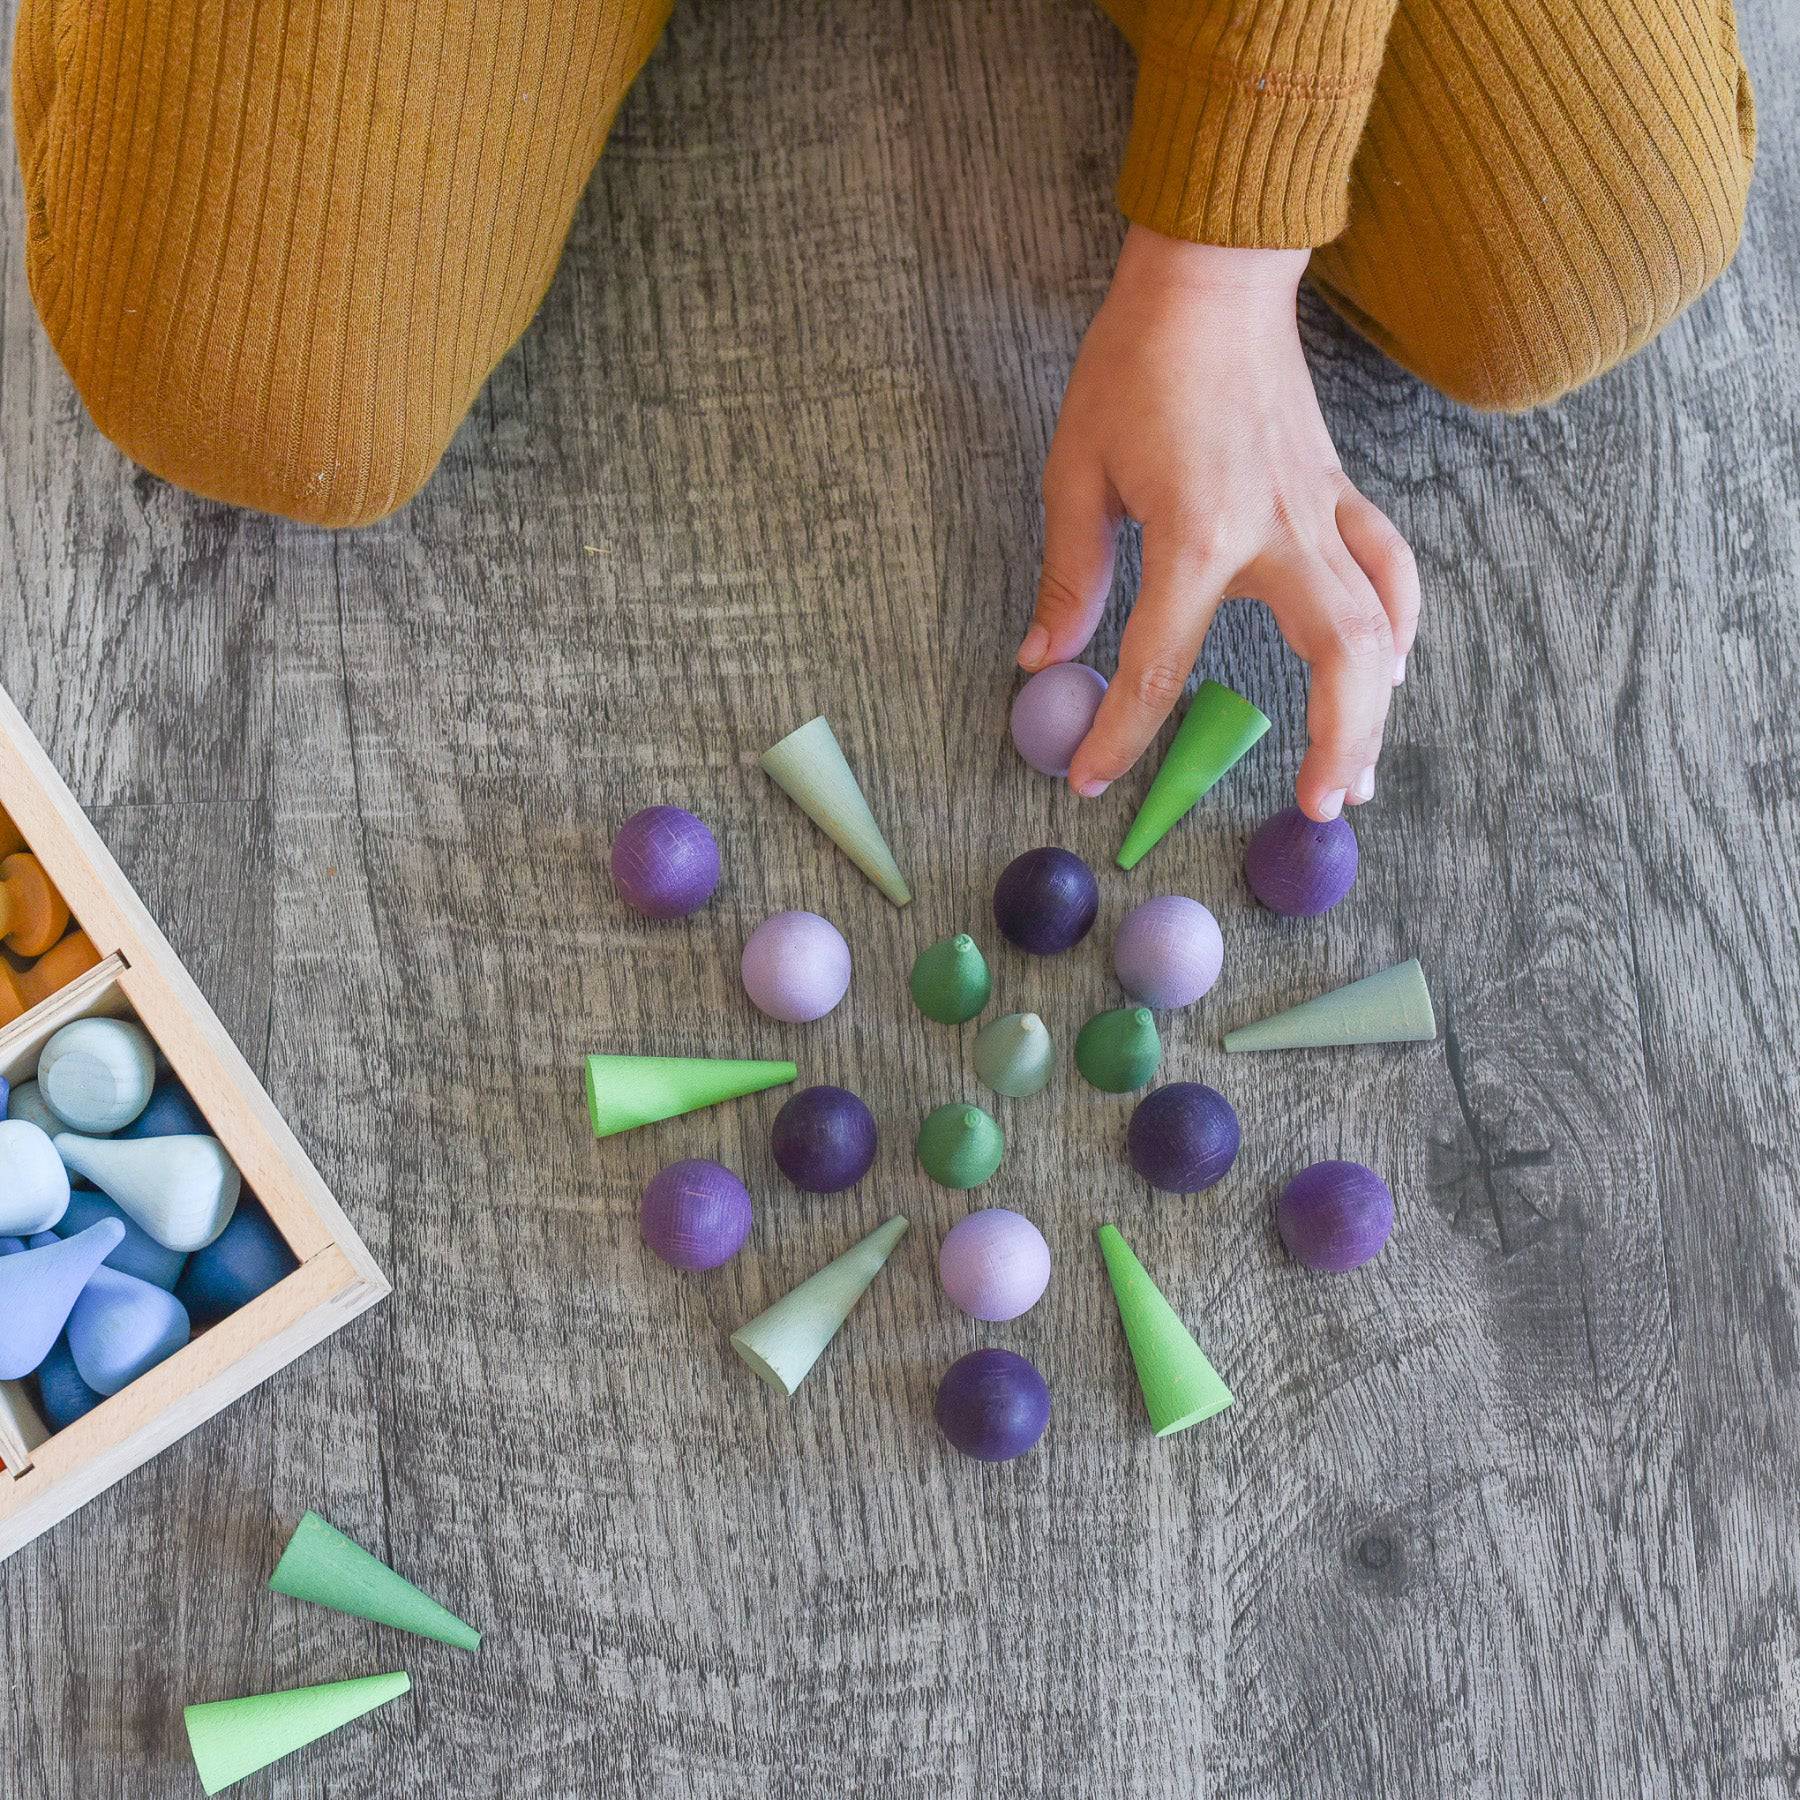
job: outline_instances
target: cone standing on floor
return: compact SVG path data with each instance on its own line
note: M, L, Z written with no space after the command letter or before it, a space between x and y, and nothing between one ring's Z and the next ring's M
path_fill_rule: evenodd
M917 956L909 977L910 992L921 1013L935 1022L953 1025L968 1021L981 1013L991 995L992 983L989 967L974 939L966 933L939 940Z
M792 1082L798 1073L792 1062L619 1055L590 1055L586 1062L587 1097L595 1136L602 1138Z
M803 725L763 754L760 765L890 901L899 907L910 903L911 894L828 721L822 715Z
M1008 1097L1027 1097L1041 1091L1052 1078L1055 1048L1042 1019L1035 1013L1008 1014L985 1025L977 1035L972 1056L977 1076L994 1091Z
M1234 1397L1116 1229L1110 1223L1099 1227L1098 1238L1155 1435L1165 1437L1209 1418L1233 1404Z
M184 1717L196 1768L207 1796L213 1795L411 1690L410 1676L400 1672L186 1707Z
M472 1652L480 1646L481 1634L310 1509L302 1516L268 1583L272 1591Z

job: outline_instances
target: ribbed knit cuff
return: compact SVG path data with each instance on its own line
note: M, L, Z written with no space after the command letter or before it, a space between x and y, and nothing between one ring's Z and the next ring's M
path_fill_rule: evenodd
M1148 29L1139 42L1140 64L1132 128L1118 190L1118 203L1129 218L1165 235L1201 243L1260 248L1308 248L1331 240L1347 223L1350 168L1368 113L1394 0L1290 0L1290 6L1256 10L1276 18L1273 32L1233 20L1230 5L1205 7L1182 43Z

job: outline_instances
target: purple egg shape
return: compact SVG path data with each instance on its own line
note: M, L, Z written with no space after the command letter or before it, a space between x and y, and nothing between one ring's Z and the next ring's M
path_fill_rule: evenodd
M1008 1321L1022 1315L1043 1295L1051 1275L1051 1251L1038 1227L1022 1215L1004 1208L985 1208L967 1215L950 1229L939 1248L939 1273L947 1298L972 1318L992 1322Z
M843 936L828 920L809 911L792 911L775 914L758 925L746 943L741 962L742 982L751 1001L768 1017L787 1023L808 1023L828 1014L842 999L851 978L851 955Z
M993 898L993 914L997 928L1010 943L1031 954L1050 955L1065 953L1086 937L1098 916L1099 890L1094 872L1081 858L1062 848L1044 847L1026 852L1008 865L997 882Z
M1225 1097L1213 1088L1197 1083L1174 1083L1151 1092L1134 1110L1127 1132L1127 1155L1134 1169L1147 1183L1161 1191L1180 1194L1199 1192L1212 1186L1230 1170L1240 1148L1241 1132L1237 1114Z
M642 1193L640 1212L643 1240L658 1257L676 1268L702 1270L718 1267L734 1256L746 1240L752 1223L752 1201L742 1181L722 1164L702 1159L688 1159L669 1165L653 1177Z
M1246 873L1252 892L1262 904L1283 917L1313 917L1332 909L1348 894L1358 870L1358 846L1353 828L1343 816L1325 823L1314 821L1297 807L1289 807L1267 819L1250 838L1245 853Z
M1385 1180L1374 1170L1352 1161L1324 1161L1307 1167L1294 1177L1275 1202L1276 1225L1283 1243L1295 1259L1313 1270L1344 1273L1368 1262L1380 1252L1391 1234L1395 1217L1393 1194Z
M626 904L647 917L663 920L687 916L707 902L721 877L718 845L705 823L693 814L675 806L653 805L632 815L620 829L612 845L610 865L615 885Z
M852 1186L868 1172L876 1157L878 1137L876 1123L867 1105L856 1094L839 1087L818 1084L793 1095L778 1111L771 1130L771 1147L776 1164L799 1190L818 1194L838 1193Z
M1011 737L1021 757L1035 770L1054 777L1066 777L1075 751L1088 732L1109 685L1099 671L1077 662L1049 666L1030 678L1015 696L1010 717Z
M1052 1398L1040 1372L1025 1357L1001 1348L983 1348L962 1357L946 1371L938 1387L934 1411L938 1425L951 1444L964 1455L988 1462L1007 1462L1029 1451L1040 1441L1049 1420Z
M1125 991L1149 1006L1164 1009L1184 1007L1204 996L1216 982L1222 966L1223 940L1215 916L1202 904L1184 896L1168 895L1146 900L1125 916L1114 939L1114 968Z

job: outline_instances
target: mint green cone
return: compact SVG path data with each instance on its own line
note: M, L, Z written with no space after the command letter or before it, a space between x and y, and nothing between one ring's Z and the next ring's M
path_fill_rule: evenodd
M1054 1064L1054 1047L1047 1028L1035 1012L1004 1015L983 1026L976 1038L972 1056L977 1076L993 1091L1009 1097L1026 1097L1040 1092L1050 1081Z
M795 730L763 754L760 765L890 901L904 908L910 901L910 891L828 721L821 715Z
M206 1795L213 1795L411 1690L409 1675L399 1672L185 1707L184 1718L196 1767Z
M1236 1029L1223 1039L1227 1052L1275 1050L1434 1040L1437 1034L1435 1015L1421 966L1415 958L1331 991L1273 1017Z
M930 1178L949 1189L968 1189L982 1184L997 1171L1005 1151L1004 1134L995 1120L980 1107L963 1103L951 1103L937 1108L924 1119L916 1143L917 1158Z
M1122 869L1133 868L1231 767L1270 729L1270 720L1242 696L1214 681L1202 681L1116 859Z
M1075 1053L1078 1070L1092 1087L1108 1093L1126 1093L1145 1085L1155 1073L1162 1058L1162 1045L1151 1011L1141 1006L1105 1011L1087 1021L1078 1036Z
M469 1651L478 1649L481 1634L314 1512L304 1513L277 1565L269 1584L273 1591Z
M965 933L938 941L919 954L912 967L909 986L914 1002L926 1017L943 1024L960 1024L977 1016L987 1004L992 990L991 974L983 954L973 938Z

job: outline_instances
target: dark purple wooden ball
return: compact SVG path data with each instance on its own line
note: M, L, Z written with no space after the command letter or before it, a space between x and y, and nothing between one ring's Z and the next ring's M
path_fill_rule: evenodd
M673 806L657 805L638 811L627 820L615 838L611 853L611 873L622 899L635 910L653 919L671 919L691 914L709 899L721 877L718 846L706 824L692 813Z
M1310 1166L1294 1177L1276 1201L1275 1214L1278 1233L1292 1257L1311 1269L1341 1273L1358 1267L1376 1257L1392 1232L1395 1217L1394 1200L1387 1182L1372 1169L1351 1161L1324 1161Z
M1323 824L1313 820L1295 806L1269 817L1250 838L1245 853L1246 874L1253 893L1267 908L1285 917L1313 917L1329 910L1347 896L1358 870L1358 847L1353 828L1343 816Z
M860 1180L872 1166L877 1152L877 1126L869 1109L857 1095L839 1087L822 1085L805 1089L791 1097L775 1116L770 1137L775 1161L785 1175L802 1191L825 1194L842 1191Z
M1153 1091L1135 1108L1128 1127L1127 1148L1130 1164L1145 1181L1161 1191L1182 1194L1198 1192L1214 1185L1231 1168L1240 1147L1241 1135L1238 1118L1231 1104L1215 1089L1198 1083L1175 1083Z
M948 1368L939 1385L935 1405L936 1421L950 1443L963 1454L988 1462L1006 1462L1032 1449L1041 1438L1049 1420L1052 1399L1043 1377L1028 1359L1005 1349L983 1348L964 1356Z
M1034 955L1054 955L1068 951L1089 933L1098 914L1099 890L1094 872L1081 858L1061 848L1045 847L1026 852L1009 864L1000 876L993 896L993 913L998 930L1013 945Z
M735 1173L715 1162L692 1158L665 1167L648 1183L641 1198L641 1226L645 1242L659 1258L676 1267L691 1270L711 1269L725 1263L744 1245L752 1223L751 1196Z

